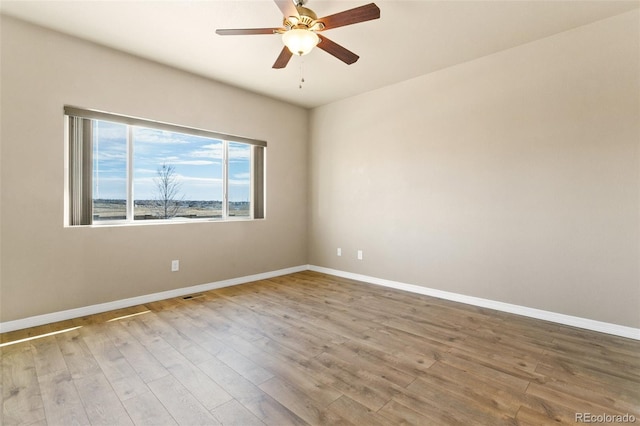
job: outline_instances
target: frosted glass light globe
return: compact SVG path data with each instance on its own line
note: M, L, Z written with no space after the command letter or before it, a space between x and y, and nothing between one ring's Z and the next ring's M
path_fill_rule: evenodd
M318 35L311 31L306 29L292 29L284 33L282 37L283 42L292 53L300 56L308 54L318 43L319 39Z

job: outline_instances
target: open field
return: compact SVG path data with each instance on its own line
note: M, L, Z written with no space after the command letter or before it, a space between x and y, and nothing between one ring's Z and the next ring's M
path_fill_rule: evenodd
M223 205L222 201L183 201L176 202L180 205L178 212L173 218L222 218ZM98 199L93 201L93 221L118 220L124 220L126 217L126 200L114 200ZM162 212L158 202L154 200L136 200L134 206L134 215L136 220L154 220L163 219ZM246 217L250 216L250 202L229 202L229 216L236 217Z

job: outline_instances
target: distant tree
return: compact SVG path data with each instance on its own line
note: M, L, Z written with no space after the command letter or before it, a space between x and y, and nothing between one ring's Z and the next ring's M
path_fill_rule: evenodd
M153 179L156 186L156 204L158 208L160 218L167 219L177 216L181 209L181 205L184 197L180 195L181 183L173 165L164 163L157 170L157 177Z

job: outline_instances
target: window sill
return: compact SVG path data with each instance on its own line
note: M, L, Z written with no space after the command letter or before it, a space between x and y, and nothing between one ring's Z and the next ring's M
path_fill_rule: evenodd
M65 228L98 228L121 227L153 226L162 225L176 225L191 224L214 223L226 223L243 222L264 221L264 218L258 218L236 217L234 218L221 219L214 218L192 219L178 219L156 220L144 220L132 222L128 221L107 221L98 223L94 223L90 225L65 225Z

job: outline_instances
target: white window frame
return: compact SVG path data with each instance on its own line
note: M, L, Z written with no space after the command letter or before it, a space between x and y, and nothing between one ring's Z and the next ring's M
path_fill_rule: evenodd
M265 218L266 202L266 141L253 139L179 125L70 106L64 106L66 142L65 147L65 226L97 226L120 225L165 224L193 222L258 220ZM134 161L133 126L211 138L223 142L223 162L222 169L223 183L222 218L188 218L135 220L133 192ZM74 185L75 181L93 178L93 170L85 170L82 176L78 176L77 167L72 163L77 162L74 151L77 144L73 138L78 136L78 132L71 131L73 124L83 119L108 121L127 125L127 167L126 174L127 184L126 219L103 220L94 222L92 210L82 221L90 223L77 223L78 219L74 218L73 205L82 204L82 197L87 195L78 195ZM229 181L229 156L228 152L230 143L242 143L250 146L250 216L229 216ZM84 167L93 168L92 161L87 161L91 166ZM260 164L255 163L259 157ZM260 149L260 156L256 154Z

